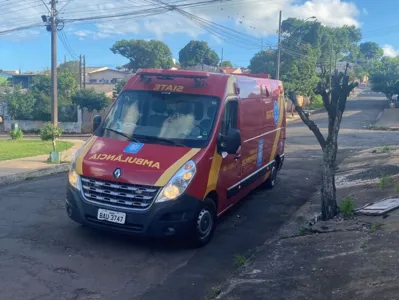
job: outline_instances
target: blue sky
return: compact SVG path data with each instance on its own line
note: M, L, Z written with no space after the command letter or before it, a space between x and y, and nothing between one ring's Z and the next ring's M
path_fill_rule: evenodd
M223 49L224 59L232 61L236 66L247 66L251 57L262 48L259 40L263 39L264 48L275 45L279 10L283 10L283 18L290 17L306 18L314 15L324 24L329 26L356 25L362 29L364 40L376 42L385 48L387 55L394 55L399 47L399 42L395 35L399 25L395 27L399 1L393 0L355 0L351 1L329 0L262 0L232 0L210 5L195 7L189 7L191 3L202 1L185 0L178 3L188 4L185 10L193 15L213 22L253 37L253 41L242 43L236 41L229 30L225 28L221 36L229 40L229 43L207 32L191 19L175 12L163 13L154 16L137 18L129 17L103 21L76 23L66 23L63 31L73 51L67 51L61 40L58 40L58 61L63 62L65 54L68 60L72 60L74 55L85 54L88 66L106 66L113 67L122 65L128 61L119 55L114 55L109 49L115 41L122 39L159 39L168 44L176 59L180 49L192 39L205 40L219 55ZM0 69L30 71L42 70L50 66L50 35L44 28L39 27L0 36ZM70 0L59 0L59 9L66 5L61 11L60 18L69 19L101 15L106 15L149 8L154 9L159 8L145 0L136 1L128 0L92 0L88 1ZM40 15L47 12L41 0L16 0L11 8L8 1L0 0L0 32L8 29L40 22ZM169 4L177 0L168 0ZM5 20L4 16L13 16ZM211 29L216 30L213 23Z

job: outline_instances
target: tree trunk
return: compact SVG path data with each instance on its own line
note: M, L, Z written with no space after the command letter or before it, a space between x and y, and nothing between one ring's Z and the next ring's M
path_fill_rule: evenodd
M336 199L335 174L335 169L336 145L334 142L329 142L323 150L323 159L321 168L322 176L321 203L322 201L322 219L327 220L337 216L338 210Z
M53 149L53 151L56 152L56 141L54 138L52 141Z

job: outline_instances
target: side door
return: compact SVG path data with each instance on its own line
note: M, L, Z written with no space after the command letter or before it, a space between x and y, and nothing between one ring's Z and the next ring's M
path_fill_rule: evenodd
M226 209L234 203L234 195L229 193L229 189L237 183L241 178L241 150L238 150L237 155L233 154L227 154L222 160L218 181L218 187L220 198L219 202L220 208L220 212ZM239 129L239 104L238 99L234 98L227 101L225 107L221 125L220 134L221 136L227 135L230 129Z

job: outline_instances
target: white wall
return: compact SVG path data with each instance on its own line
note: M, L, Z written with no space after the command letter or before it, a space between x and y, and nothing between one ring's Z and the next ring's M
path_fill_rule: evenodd
M23 131L29 132L36 131L36 132L43 128L45 122L40 121L24 120L5 120L4 124L4 128L6 131L10 131L13 123L18 123L18 127ZM81 121L79 122L60 122L59 125L64 131L64 133L81 133L82 122Z
M122 72L118 72L111 70L103 70L105 71L91 73L87 74L86 79L86 83L92 83L91 80L95 80L97 81L93 83L112 83L113 78L114 79L121 80L127 80L133 75L131 74L127 74Z

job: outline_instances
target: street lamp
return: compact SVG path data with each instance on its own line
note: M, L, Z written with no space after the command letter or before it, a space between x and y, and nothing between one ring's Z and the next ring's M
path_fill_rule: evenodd
M282 13L280 10L279 17L279 22L278 37L278 41L277 65L276 79L279 80L280 74L281 55L281 34L282 36L281 27ZM312 16L304 20L304 23L311 19L317 21L317 18L314 16ZM303 23L294 28L290 35L292 35L297 29L303 25Z
M317 21L317 18L314 16L312 16L304 20L304 24L305 23L309 20L313 19L313 20ZM290 35L291 35L299 28L304 25L303 23L299 25L292 30Z

